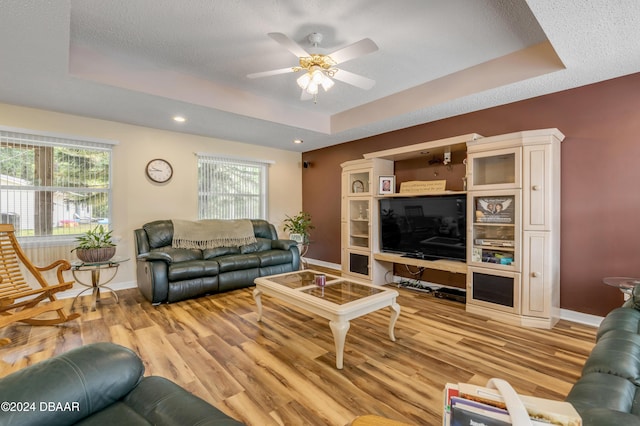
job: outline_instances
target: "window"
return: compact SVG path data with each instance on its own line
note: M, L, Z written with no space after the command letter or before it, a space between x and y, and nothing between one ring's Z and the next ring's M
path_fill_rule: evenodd
M249 160L235 158L214 156L203 154L198 154L198 194L199 219L267 219L267 208L268 168L269 162L265 161Z
M34 132L0 127L0 206L1 222L14 224L17 235L31 240L62 238L74 236L100 224L108 225L110 221L111 205L111 153L113 143L73 139Z

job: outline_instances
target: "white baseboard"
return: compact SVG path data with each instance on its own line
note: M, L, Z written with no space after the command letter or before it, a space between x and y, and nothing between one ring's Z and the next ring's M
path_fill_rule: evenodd
M342 269L340 264L337 264L309 258L305 258L304 260L309 264L313 265L317 265L323 267L333 269L340 271Z
M560 309L560 318L569 321L582 324L589 325L598 328L604 317L588 314L564 309Z

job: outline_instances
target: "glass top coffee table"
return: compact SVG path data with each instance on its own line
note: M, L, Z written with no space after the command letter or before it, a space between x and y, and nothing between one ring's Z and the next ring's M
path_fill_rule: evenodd
M255 279L256 287L252 293L257 306L258 314L258 321L262 321L262 308L261 295L265 294L289 303L316 314L328 320L334 339L336 351L336 367L342 370L344 347L347 332L350 326L350 320L389 306L391 313L389 328L389 339L395 342L394 327L400 312L400 306L395 302L399 292L391 289L357 282L340 277L311 270L293 272L263 277ZM316 275L326 275L326 284L322 286L316 285Z
M603 279L604 283L611 286L619 288L621 292L625 294L625 296L631 296L634 288L640 284L640 279L636 278L628 277L607 277Z

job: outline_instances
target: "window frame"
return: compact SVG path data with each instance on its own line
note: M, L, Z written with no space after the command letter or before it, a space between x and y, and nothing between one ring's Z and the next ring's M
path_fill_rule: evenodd
M29 129L4 126L0 126L0 141L18 145L22 143L26 146L59 147L65 147L108 152L108 178L105 188L50 186L39 186L50 191L70 192L74 191L81 192L105 193L108 205L108 213L107 218L109 226L113 230L113 148L118 145L118 141ZM27 246L33 245L46 246L54 246L68 244L85 231L79 229L77 233L73 233L42 235L17 235L22 245ZM15 188L3 186L2 190L9 191L13 189L22 190L29 189L19 186ZM29 190L37 191L38 185L28 185L34 189Z
M271 160L266 160L233 156L208 153L195 153L197 160L197 176L198 212L197 214L198 220L215 219L220 219L222 218L203 217L203 198L205 194L201 189L202 185L201 166L205 163L217 163L226 165L231 164L235 164L247 166L259 167L261 172L260 192L260 217L252 217L248 219L261 219L268 220L269 202L269 165L276 163ZM224 218L227 219L247 219L247 217ZM226 196L234 194L222 194L218 193L217 196Z

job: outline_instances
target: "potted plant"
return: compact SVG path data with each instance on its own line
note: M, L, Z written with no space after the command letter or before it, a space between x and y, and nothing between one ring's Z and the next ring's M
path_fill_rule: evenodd
M106 230L103 225L99 225L94 228L87 231L76 238L78 245L71 252L75 251L78 258L84 262L106 262L115 255L116 247L112 240L112 230Z
M289 238L300 244L309 244L309 231L315 228L311 221L311 217L309 213L300 211L297 215L292 217L286 216L284 223L283 229L289 232Z

